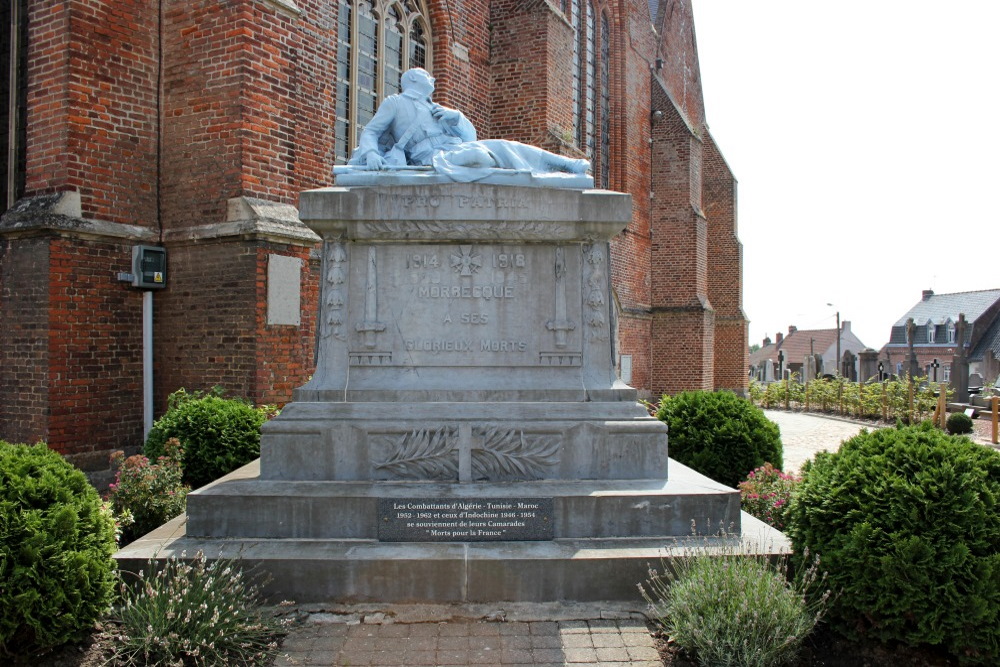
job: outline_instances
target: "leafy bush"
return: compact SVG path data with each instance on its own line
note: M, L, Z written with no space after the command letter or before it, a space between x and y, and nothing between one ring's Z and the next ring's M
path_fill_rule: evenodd
M806 549L821 553L832 583L842 591L831 613L838 629L849 636L867 635L886 642L941 645L966 662L995 662L1000 654L1000 454L961 437L949 436L927 424L861 434L843 443L837 453L820 453L805 469L804 478L793 498L789 533L796 553Z
M671 457L705 475L734 488L752 470L768 462L779 468L782 464L782 448L778 426L767 419L761 409L730 392L706 392L692 391L664 397L655 416L669 425L669 449Z
M177 438L184 447L183 462L183 480L193 488L198 488L254 460L260 453L260 428L269 416L269 407L256 408L242 400L221 398L219 390L208 394L196 393L190 394L181 389L170 396L166 413L154 423L145 443L144 452L149 459L155 459L165 454L165 443L170 438Z
M936 386L927 382L927 377L916 377L911 381L907 377L879 382L872 378L866 383L850 382L841 377L830 379L816 379L802 385L799 374L792 374L791 380L780 380L763 385L751 379L749 391L752 402L768 409L776 408L803 409L814 412L834 412L881 420L884 411L889 420L900 420L906 423L918 423L935 410L938 399L935 393ZM954 390L946 389L950 398Z
M806 569L801 576L790 576L786 560L776 567L764 556L749 556L730 553L711 555L707 552L688 555L671 562L662 575L653 569L645 587L639 588L650 607L651 615L680 647L693 654L701 665L708 667L768 667L790 663L798 653L803 641L811 632L824 613L828 602L829 592L819 592L822 584L816 563ZM812 592L814 601L807 601Z
M170 438L165 444L165 455L160 457L155 464L142 454L124 458L123 452L116 452L111 463L118 466L116 480L110 487L109 498L113 510L121 525L121 543L126 544L131 542L173 518L183 513L189 488L183 484L181 463L183 449L177 438Z
M80 638L109 607L114 593L115 566L111 556L115 549L114 520L104 508L100 497L81 472L43 444L28 446L0 441L0 654L28 654Z
M787 525L792 491L802 479L797 476L783 473L769 463L750 472L745 480L738 485L741 495L741 509L779 530L784 530Z
M963 413L953 413L948 418L946 422L946 428L949 434L956 435L967 434L973 432L973 421L969 416Z
M111 645L116 663L127 665L268 665L277 652L277 640L283 634L284 622L262 611L258 603L260 587L241 571L236 561L220 559L209 562L200 552L193 562L171 557L154 574L152 561L149 574L141 574L137 586L122 585L122 604L116 611Z

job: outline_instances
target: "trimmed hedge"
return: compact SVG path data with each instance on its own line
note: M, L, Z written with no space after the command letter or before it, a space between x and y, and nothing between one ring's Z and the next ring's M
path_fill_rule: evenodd
M28 655L33 652L81 639L111 606L116 578L116 567L111 557L116 548L114 520L83 473L42 444L31 446L0 441L0 654Z
M837 453L820 453L805 469L804 478L792 500L790 536L796 553L819 553L833 589L840 591L829 618L841 632L851 637L868 636L884 642L941 645L964 662L995 664L1000 655L1000 454L961 437L949 436L927 424L861 434L843 443Z
M782 465L782 446L778 426L766 418L762 410L748 401L728 391L710 392L692 391L680 393L672 397L664 396L656 413L656 417L668 424L669 453L672 458L717 481L734 488L753 470L768 463L779 469Z
M195 488L205 485L252 461L260 455L260 429L268 417L268 408L256 408L244 400L222 398L216 392L205 396L199 393L188 394L183 389L171 395L168 411L153 424L144 447L144 454L152 461L164 455L166 440L177 437L184 449L182 460L184 482Z
M963 413L953 413L948 418L946 422L946 428L949 434L958 435L972 433L974 429L973 420L967 415Z

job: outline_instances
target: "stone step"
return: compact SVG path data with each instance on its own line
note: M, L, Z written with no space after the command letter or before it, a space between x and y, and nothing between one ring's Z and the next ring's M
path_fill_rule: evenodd
M685 536L690 534L692 520L700 524L721 523L731 532L739 532L739 493L671 461L671 480L543 480L530 482L488 483L281 481L259 479L259 462L255 462L230 475L187 496L188 535L208 537L324 539L395 539L395 516L386 508L416 499L442 503L449 502L516 506L519 501L541 499L545 508L524 530L533 539L615 538ZM479 524L498 520L495 511L481 514Z
M788 550L784 536L739 510L738 493L670 460L670 480L550 481L496 484L293 482L260 481L257 461L189 495L189 511L115 554L121 569L136 572L172 556L192 558L202 551L210 558L239 558L247 568L258 568L271 579L264 592L272 600L291 599L301 602L498 602L639 600L636 585L646 579L648 567L662 568L661 561L697 551L725 553L780 553ZM379 498L432 498L437 496L468 500L489 498L552 498L553 539L522 541L378 541L375 510ZM338 526L339 537L317 538L327 526ZM703 536L718 534L721 527L729 536Z
M390 603L526 602L632 600L642 605L636 586L647 579L650 566L661 571L671 559L698 554L777 554L789 552L786 537L744 513L740 537L713 537L552 540L541 542L420 543L387 543L368 540L235 539L199 538L186 535L184 514L115 554L120 569L134 573L171 556L193 559L200 551L210 558L239 558L246 569L256 568L270 579L263 592L271 601Z

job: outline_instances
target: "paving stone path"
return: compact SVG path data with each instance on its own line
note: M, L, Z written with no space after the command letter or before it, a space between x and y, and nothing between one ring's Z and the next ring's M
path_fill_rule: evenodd
M326 624L309 622L286 639L276 666L281 667L296 665L383 665L388 666L433 665L440 667L476 665L501 665L570 666L597 665L608 667L663 667L645 622L637 620L546 621L516 622L453 620L445 622L364 624Z
M859 423L801 413L770 410L765 410L765 415L779 426L784 450L784 471L789 472L798 471L804 462L810 459L819 451L836 451L843 441L856 435L864 428L874 428Z

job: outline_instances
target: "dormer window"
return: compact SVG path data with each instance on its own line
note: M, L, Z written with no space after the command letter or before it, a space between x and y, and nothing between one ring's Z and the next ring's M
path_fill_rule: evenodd
M926 326L927 330L927 341L930 345L935 343L935 326L932 321L928 321Z
M956 344L956 328L955 324L949 321L947 325L947 338L949 344Z

